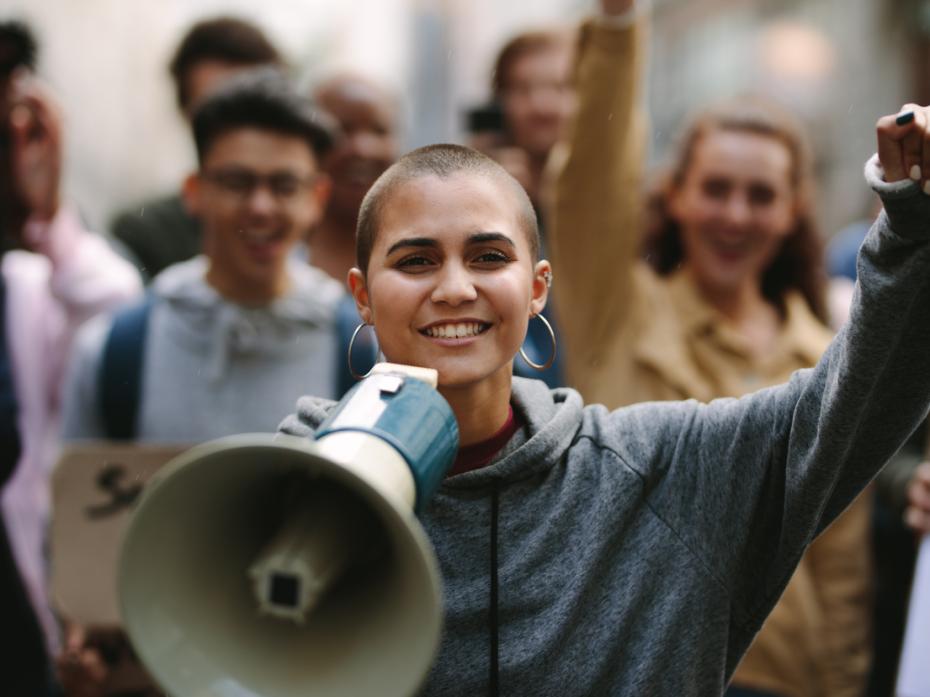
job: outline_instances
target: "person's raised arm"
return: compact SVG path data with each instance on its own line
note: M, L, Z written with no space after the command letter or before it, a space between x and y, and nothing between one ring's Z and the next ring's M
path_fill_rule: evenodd
M45 390L50 403L57 403L64 366L73 335L79 325L92 316L128 301L141 292L141 282L134 268L110 249L101 237L86 230L74 212L61 202L62 146L62 119L53 99L38 79L28 74L20 76L12 83L8 97L11 104L9 115L11 190L24 214L22 225L8 232L14 245L43 256L49 263L47 278L48 293L54 302L43 308L44 346L30 349L42 357L47 383ZM37 311L17 306L10 309L13 314Z
M642 9L630 0L601 0L601 15L587 22L581 29L574 77L579 106L565 142L558 147L554 156L556 175L547 228L547 237L554 273L553 290L562 333L566 343L569 376L572 380L596 359L607 338L617 330L631 304L631 275L640 245L640 214L645 148L645 119L640 107L644 33Z
M61 117L51 97L38 81L31 76L19 78L13 88L13 106L10 113L11 153L11 171L15 191L27 214L23 229L15 231L20 246L45 256L52 263L51 292L77 322L136 295L141 287L138 275L131 266L116 255L100 237L84 230L75 213L61 203L62 144Z

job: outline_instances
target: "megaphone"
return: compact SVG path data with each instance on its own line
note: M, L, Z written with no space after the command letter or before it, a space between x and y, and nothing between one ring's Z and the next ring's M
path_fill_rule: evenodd
M381 363L374 373L353 388L318 429L313 440L286 436L254 435L233 436L195 447L166 465L147 486L124 538L118 575L123 622L137 654L155 680L173 697L217 697L408 696L417 690L436 655L442 623L441 581L434 553L415 515L439 485L458 448L458 430L452 411L435 389L436 372Z

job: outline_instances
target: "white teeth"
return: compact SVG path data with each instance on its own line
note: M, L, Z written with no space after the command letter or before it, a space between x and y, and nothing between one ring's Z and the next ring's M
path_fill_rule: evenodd
M457 324L438 325L426 328L425 332L428 336L436 338L463 338L480 334L483 326L481 323L455 323Z

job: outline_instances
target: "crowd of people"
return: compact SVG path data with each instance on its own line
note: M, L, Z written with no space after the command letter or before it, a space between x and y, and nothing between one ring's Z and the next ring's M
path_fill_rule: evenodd
M604 0L580 28L525 33L502 46L489 86L492 107L482 111L468 145L434 145L400 156L400 98L368 75L337 73L302 92L287 73L287 61L257 26L229 16L206 19L188 29L169 64L178 102L197 150L197 167L176 189L115 216L109 235L90 232L61 193L63 132L54 99L36 75L38 47L25 24L0 21L0 329L0 493L0 645L3 657L0 693L28 697L160 694L155 684L119 692L108 683L107 658L92 633L57 609L49 591L50 480L62 447L79 440L190 444L237 433L282 431L309 437L336 400L378 359L434 368L459 426L461 450L436 498L421 515L446 580L445 633L423 694L637 694L748 697L879 697L892 694L917 541L930 531L930 467L925 419L930 405L930 353L927 349L930 194L930 109L910 104L877 122L877 155L866 166L867 182L883 204L857 258L855 294L827 275L809 147L802 125L780 104L746 95L699 107L667 169L651 176L646 165L648 118L641 99L648 10L632 0Z

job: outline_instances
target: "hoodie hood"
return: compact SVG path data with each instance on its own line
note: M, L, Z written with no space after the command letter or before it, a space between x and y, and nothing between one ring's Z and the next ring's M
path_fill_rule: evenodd
M291 284L287 293L264 307L246 307L228 301L204 280L209 262L204 255L172 266L160 273L153 283L154 293L159 302L168 303L171 307L169 331L204 357L209 379L215 381L225 377L230 354L272 356L283 356L304 350L298 339L301 333L333 324L336 305L343 293L340 285L320 271L296 260L289 261L288 268Z
M468 490L478 490L505 482L517 481L552 468L560 461L581 427L583 407L582 398L575 390L567 388L550 389L542 381L513 377L511 404L524 425L501 452L499 457L486 467L446 478L439 490L449 492ZM283 432L297 436L312 437L316 427L324 420L335 405L334 401L311 397L303 397L298 402L298 411L284 420L279 428Z
M551 389L540 380L513 377L511 402L519 420L524 424L494 461L487 466L447 478L441 488L448 493L463 490L478 490L508 482L518 481L550 469L560 462L582 424L582 398L575 390L567 388Z

